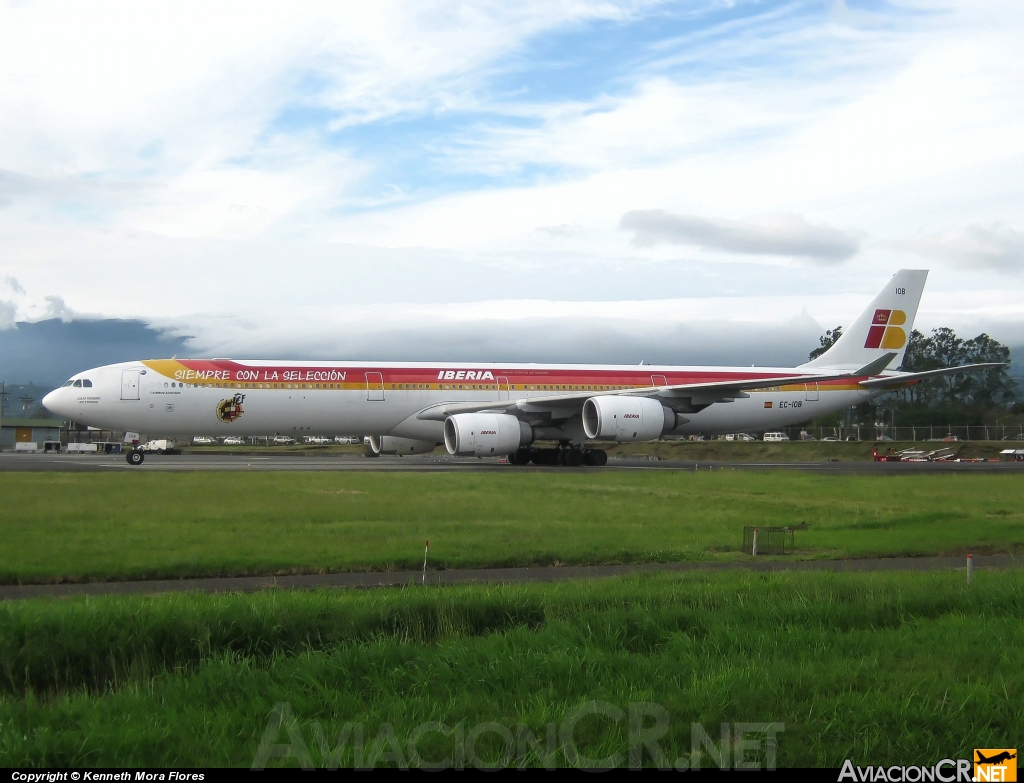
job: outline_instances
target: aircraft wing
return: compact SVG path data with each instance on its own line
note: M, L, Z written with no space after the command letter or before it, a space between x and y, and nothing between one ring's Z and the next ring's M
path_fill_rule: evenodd
M909 383L952 374L972 371L991 367L1004 366L1004 363L977 363L979 364L963 365L913 373L903 373L895 375L876 378L871 378L860 381L859 385L868 388L887 387L897 387Z
M567 418L581 411L585 400L595 396L630 396L659 398L670 408L676 403L703 407L714 403L729 402L745 395L745 391L779 385L802 384L872 376L883 370L896 354L888 353L864 367L851 372L818 374L778 375L700 383L645 387L616 391L577 391L561 394L487 402L461 403L439 403L426 408L417 414L417 419L442 421L449 415L487 411L512 414L524 419L532 415L544 415L558 419Z

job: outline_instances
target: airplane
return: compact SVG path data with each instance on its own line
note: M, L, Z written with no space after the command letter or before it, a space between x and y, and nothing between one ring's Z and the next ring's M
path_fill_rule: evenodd
M979 750L975 750L978 757L976 763L981 764L998 764L1003 761L1010 760L1016 758L1017 754L1006 751L1003 751L990 758L986 758Z
M762 367L458 363L406 363L208 359L158 359L111 364L79 373L43 398L44 407L63 418L97 428L125 431L135 446L125 455L130 465L141 465L145 457L135 432L251 436L369 436L371 455L429 453L443 443L450 455L507 457L512 464L606 465L607 456L600 443L654 441L666 436L711 435L744 431L776 430L853 406L900 387L935 377L993 366L981 363L906 374L888 369L901 364L929 271L900 269L827 352L798 367ZM541 441L558 445L540 449Z

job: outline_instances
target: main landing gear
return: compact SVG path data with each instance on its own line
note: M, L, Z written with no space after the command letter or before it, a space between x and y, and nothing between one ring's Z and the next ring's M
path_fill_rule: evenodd
M603 466L607 464L607 453L601 449L586 449L570 446L565 446L554 448L543 448L525 447L519 449L509 457L509 462L514 465L526 465L530 463L537 465L573 467L585 466Z
M138 448L133 448L126 453L126 460L129 465L138 466L143 463L145 456L145 452Z

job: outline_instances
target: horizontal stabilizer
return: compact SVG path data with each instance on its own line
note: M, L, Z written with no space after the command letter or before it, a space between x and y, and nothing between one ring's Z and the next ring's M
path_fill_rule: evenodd
M852 373L853 376L872 376L877 375L884 371L897 355L897 352L889 352L871 362Z
M913 373L907 373L879 378L874 378L861 381L859 385L868 388L898 386L907 383L953 374L973 371L992 367L1005 366L1005 363L977 363L979 364L963 365Z

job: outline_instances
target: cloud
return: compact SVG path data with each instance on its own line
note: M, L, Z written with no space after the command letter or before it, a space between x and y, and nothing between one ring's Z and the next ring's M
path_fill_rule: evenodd
M58 318L64 321L72 320L76 314L67 305L62 297L54 295L44 296L45 308L43 319L47 320Z
M994 223L989 226L973 224L958 230L926 236L916 240L901 240L888 243L891 247L912 252L928 258L940 259L968 269L988 269L1006 272L1024 272L1024 233L999 223Z
M859 252L863 234L839 229L823 224L811 224L799 215L779 213L740 220L714 219L691 215L676 215L663 210L635 210L622 215L619 227L633 232L633 246L650 247L660 244L677 244L744 254L801 257L824 263L835 263L847 260Z
M17 279L12 276L7 276L5 279L5 284L10 290L16 294L25 294L26 292Z
M15 327L17 309L15 303L8 301L0 300L0 330L4 330Z
M552 238L572 238L581 236L584 233L581 227L565 223L558 225L537 227L537 231L547 235Z

